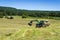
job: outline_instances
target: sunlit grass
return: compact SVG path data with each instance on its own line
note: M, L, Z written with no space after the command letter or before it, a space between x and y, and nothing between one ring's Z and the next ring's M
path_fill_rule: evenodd
M28 24L27 23L31 20L37 19L40 20L47 20L47 19L37 18L30 18L22 19L21 17L17 16L15 16L14 19L4 19L6 18L0 19L0 40L60 40L60 20L48 19L49 21L51 24L51 25L45 28L41 27L43 28L35 28L35 24L32 26L28 26ZM8 34L12 33L11 34L11 35ZM5 36L8 35L10 36Z

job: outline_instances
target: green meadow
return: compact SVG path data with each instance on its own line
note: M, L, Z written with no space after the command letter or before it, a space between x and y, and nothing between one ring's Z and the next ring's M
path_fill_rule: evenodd
M51 19L39 18L30 18L32 17L26 18L22 18L19 16L12 16L15 18L13 19L0 18L0 40L60 40L60 20ZM34 19L41 20L49 20L50 24L51 25L44 28L42 26L41 28L37 28L36 29L35 24L34 22L32 26L27 25L29 24L27 23L31 21L32 20L36 20Z

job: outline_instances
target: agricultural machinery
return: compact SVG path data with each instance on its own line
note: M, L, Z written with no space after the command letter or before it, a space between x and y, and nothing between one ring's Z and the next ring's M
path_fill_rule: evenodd
M45 27L50 25L49 21L47 20L43 21L45 20L39 20L41 21L36 20L32 20L27 24L30 26L32 26L33 22L37 22L36 25L36 27Z

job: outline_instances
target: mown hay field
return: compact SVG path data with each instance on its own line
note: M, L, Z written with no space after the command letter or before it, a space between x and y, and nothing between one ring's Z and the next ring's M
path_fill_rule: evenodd
M14 19L12 19L0 18L0 40L60 40L60 20L49 19L37 18L26 18L22 19L22 18L18 16L14 16ZM29 22L32 20L36 20L34 19L43 20L49 20L50 24L51 25L45 28L41 27L43 28L36 28L34 23L33 26L29 26L28 23Z

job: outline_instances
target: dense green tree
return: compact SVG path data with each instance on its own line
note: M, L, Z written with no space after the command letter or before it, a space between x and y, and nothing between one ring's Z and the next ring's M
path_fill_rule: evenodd
M15 16L15 15L29 17L27 16L32 17L60 17L60 11L47 11L35 10L24 10L18 9L11 7L6 7L0 6L0 16Z
M3 18L3 12L0 12L0 18Z

